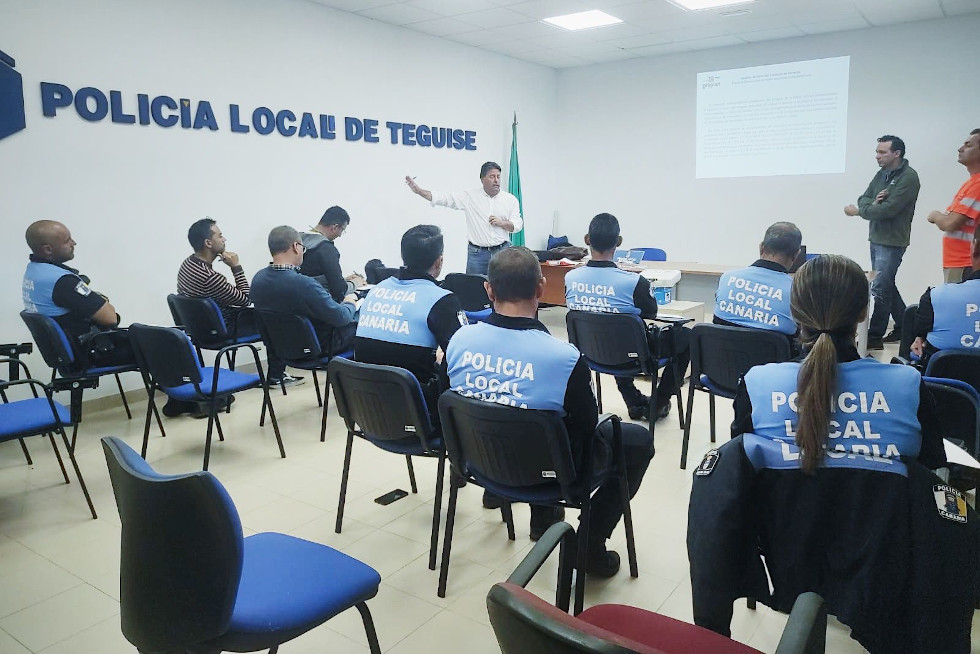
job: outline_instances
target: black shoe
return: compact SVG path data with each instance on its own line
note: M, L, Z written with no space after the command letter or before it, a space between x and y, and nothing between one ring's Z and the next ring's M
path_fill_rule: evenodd
M591 550L588 555L586 565L586 573L591 576L602 578L611 578L620 570L620 556L616 551L606 550L604 544L601 549Z
M892 329L888 334L882 338L883 343L899 343L901 340L901 334L896 329Z
M498 496L493 494L488 491L484 490L482 501L483 508L488 509L499 509L502 505L502 499Z
M671 402L669 399L665 404L659 407L657 411L657 419L658 421L667 417L671 410Z
M629 418L633 420L649 420L649 403L641 405L627 406Z
M193 402L175 400L169 397L168 400L162 408L161 411L165 417L175 417L181 415L190 413L191 414L195 413L197 409L197 403Z
M883 350L883 338L870 338L869 336L867 343L867 350L871 351L874 350Z
M281 379L268 378L267 382L271 386L282 386L289 387L305 384L305 378L301 376L295 376L285 373Z
M564 520L565 514L563 507L536 507L532 506L532 515L530 525L530 540L536 541L554 524Z

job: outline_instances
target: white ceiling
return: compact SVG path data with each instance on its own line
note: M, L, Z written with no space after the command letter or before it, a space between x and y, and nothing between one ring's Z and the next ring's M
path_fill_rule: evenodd
M764 41L947 17L980 12L980 0L757 0L752 3L696 12L685 11L665 0L309 0L316 3L383 22L550 67L563 68ZM541 22L543 18L598 8L624 21L620 24L573 33Z

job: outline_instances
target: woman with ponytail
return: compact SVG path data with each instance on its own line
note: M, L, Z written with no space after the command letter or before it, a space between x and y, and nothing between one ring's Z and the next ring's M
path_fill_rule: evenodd
M810 475L830 457L846 468L857 459L884 460L905 457L917 458L932 470L946 463L934 401L914 369L860 358L854 345L857 325L865 319L868 305L868 280L858 264L841 255L824 255L806 262L796 274L791 293L791 313L799 326L804 355L799 361L755 367L746 375L736 398L732 436L747 432L796 444L800 468Z

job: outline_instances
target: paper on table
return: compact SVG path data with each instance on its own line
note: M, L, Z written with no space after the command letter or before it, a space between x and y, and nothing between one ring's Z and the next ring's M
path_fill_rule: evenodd
M963 449L955 445L948 440L944 438L944 447L948 463L960 465L977 469L980 469L980 461L978 461L971 456Z

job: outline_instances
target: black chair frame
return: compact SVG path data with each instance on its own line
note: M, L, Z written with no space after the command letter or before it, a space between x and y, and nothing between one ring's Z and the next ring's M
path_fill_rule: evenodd
M218 306L212 298L187 296L179 294L168 294L167 300L175 325L189 336L196 350L199 362L204 365L202 350L219 350L229 345L240 344L239 339L249 335L241 333L241 321L236 321L234 333L230 333ZM235 370L235 356L234 353L228 365L231 370ZM260 340L257 333L256 338L247 342L255 343ZM243 307L242 311L254 311Z
M450 490L438 591L438 597L445 597L458 490L468 482L485 487L480 478L493 483L492 492L503 499L502 509L510 540L515 540L511 502L529 502L528 497L518 490L542 484L542 471L552 471L555 476L551 482L559 486L561 499L548 504L581 510L576 560L575 615L583 610L588 537L590 527L592 492L612 477L618 478L624 507L623 516L631 577L638 577L638 570L624 454L622 447L620 419L610 413L599 417L595 438L584 439L581 475L576 473L569 436L562 418L555 413L509 407L462 396L454 392L446 392L440 397L439 406L444 439L450 464ZM608 422L612 425L611 455L608 470L596 477L593 468L593 448L601 426Z
M335 528L336 533L341 533L354 438L358 436L384 450L393 452L409 451L408 447L394 448L386 443L417 439L418 444L405 455L412 494L418 492L412 457L419 456L438 459L429 556L429 570L435 570L438 545L438 537L445 471L446 451L440 440L439 429L431 424L426 403L418 381L410 372L401 368L357 362L337 357L328 366L329 383L333 386L338 412L347 425L347 439Z
M7 381L15 381L21 378L20 375L21 367L23 370L25 378L32 378L29 369L19 358L21 354L29 354L33 352L33 343L21 343L19 344L0 344L0 364L4 363L8 363L8 370ZM19 442L28 465L34 465L28 449L22 437ZM0 401L7 402L6 394L0 389ZM5 381L0 378L0 382Z

